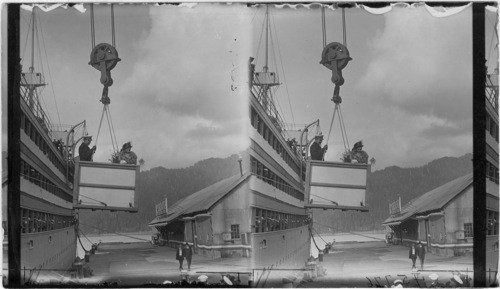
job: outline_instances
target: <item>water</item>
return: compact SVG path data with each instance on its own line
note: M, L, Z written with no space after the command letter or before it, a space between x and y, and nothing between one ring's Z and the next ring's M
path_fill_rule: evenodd
M81 245L79 241L77 247L77 256L84 259L85 252L82 246L87 250L90 250L92 244L101 242L102 244L107 243L127 243L146 242L150 242L152 234L151 232L140 232L138 233L127 233L119 235L115 234L90 235L84 236L82 233L80 237Z

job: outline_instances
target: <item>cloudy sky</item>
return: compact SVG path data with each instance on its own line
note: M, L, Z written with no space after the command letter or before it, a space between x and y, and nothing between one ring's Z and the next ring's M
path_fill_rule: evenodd
M116 46L121 60L112 72L114 83L110 88L110 110L117 139L120 145L131 140L138 157L146 160L146 168L161 166L172 168L185 167L208 157L225 157L244 150L248 145L245 129L248 118L246 71L248 56L256 57L257 70L262 70L264 49L261 34L264 9L238 4L200 4L194 7L162 6L140 4L115 5ZM350 144L362 139L369 155L377 160L374 170L393 165L405 167L420 166L434 159L445 156L459 156L472 151L472 8L468 8L449 17L433 17L424 6L413 8L396 7L384 14L372 14L360 8L346 9L346 30L347 46L353 59L343 71L345 82L341 90L343 115ZM323 134L327 134L333 111L331 73L319 63L323 46L320 8L286 8L271 9L272 49L270 53L270 69L278 72L283 83L277 92L276 100L286 121L305 125L319 118ZM88 65L91 46L89 9L82 13L72 8L60 8L40 14L45 51L50 67L43 67L49 87L45 88L44 101L54 123L75 124L86 119L88 132L96 137L103 106L99 101L102 89L99 72ZM96 43L111 42L109 6L100 5L95 8ZM326 10L327 42L342 42L341 11ZM97 142L96 161L107 161L112 152L109 129L105 120ZM342 140L336 119L329 142L328 160L338 160L342 150ZM28 59L29 53L23 52L29 13L22 10L21 57Z

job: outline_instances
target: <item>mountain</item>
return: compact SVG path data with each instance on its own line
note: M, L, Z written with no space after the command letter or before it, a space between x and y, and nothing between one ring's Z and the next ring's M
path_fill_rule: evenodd
M369 208L369 212L353 212L349 211L345 212L329 210L314 210L315 231L320 232L339 232L358 231L379 230L384 228L381 224L389 215L389 203L397 200L400 195L402 205L415 198L431 190L457 178L472 172L472 154L467 154L460 157L444 157L433 161L421 167L409 168L402 168L395 166L388 167L382 170L376 171L368 175L367 184L366 204Z
M140 172L137 184L136 197L136 205L138 209L138 213L81 210L79 214L80 224L80 228L85 234L146 231L149 230L148 224L155 218L155 204L159 203L166 198L169 206L173 205L177 201L193 193L219 181L226 178L240 173L240 169L238 160L239 156L236 154L226 158L211 158L197 162L192 166L186 168L172 169L167 169L163 167L157 167L147 171ZM246 164L242 164L244 169Z

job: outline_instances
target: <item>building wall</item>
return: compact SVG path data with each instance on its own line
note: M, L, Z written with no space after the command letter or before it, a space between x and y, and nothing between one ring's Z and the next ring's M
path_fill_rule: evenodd
M186 239L190 242L196 241L197 247L197 253L214 258L238 256L250 257L250 243L249 236L250 232L251 208L247 205L250 203L249 199L248 188L248 183L245 182L235 189L217 203L210 211L211 216L207 217L199 217L185 222L185 233ZM231 234L231 225L239 227L237 235L234 230L232 235L228 240L227 236ZM193 232L193 223L195 230Z
M489 223L486 238L486 270L490 269L496 271L498 270L499 258L499 214L499 186L494 182L488 179L487 180L487 198L486 202L487 210L487 218ZM493 273L490 276L492 281L494 279Z
M471 254L472 250L473 238L473 188L471 187L457 197L448 205L444 209L445 216L446 244L456 245L453 247L446 247L446 256L454 255L454 256L467 254Z
M473 242L472 234L473 214L473 189L471 187L453 199L449 204L445 206L441 212L438 212L419 219L419 228L418 239L427 245L428 251L443 256L471 255Z

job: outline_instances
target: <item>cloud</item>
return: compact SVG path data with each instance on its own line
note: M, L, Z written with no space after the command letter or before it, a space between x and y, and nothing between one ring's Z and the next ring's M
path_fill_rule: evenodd
M390 106L404 111L411 115L423 115L437 117L455 123L471 115L472 99L472 69L471 22L470 13L463 12L448 18L437 18L432 16L425 10L421 8L406 8L385 14L385 29L371 41L371 46L376 57L368 65L365 75L361 77L360 86L361 95L366 95L366 99L373 102L373 95L379 96L375 99L379 105Z
M137 47L137 53L140 58L135 64L130 75L117 90L126 105L117 104L113 111L118 111L120 119L124 120L121 125L127 129L120 133L127 135L138 144L136 153L141 154L150 166L184 167L202 159L213 157L226 157L245 148L247 138L242 132L248 118L246 86L247 58L248 40L248 25L239 25L248 22L239 11L246 6L212 5L200 5L193 8L168 6L151 7L149 14L151 21L151 28L148 34L144 36L142 45ZM148 139L155 144L144 143ZM138 116L133 119L130 115Z

